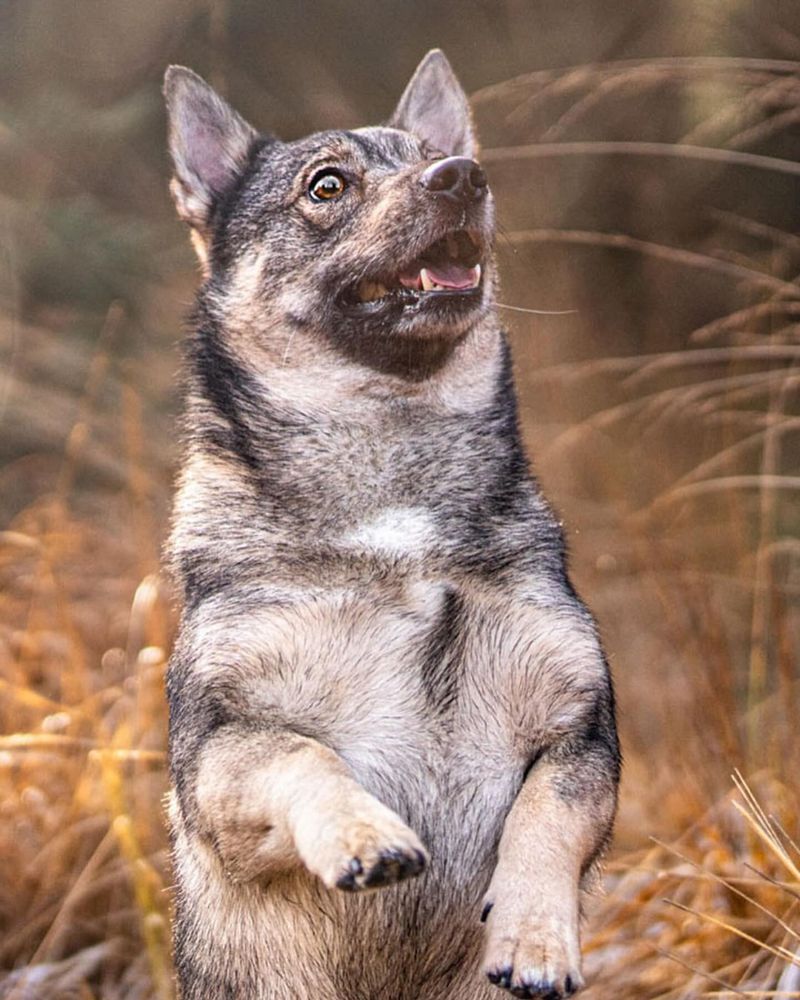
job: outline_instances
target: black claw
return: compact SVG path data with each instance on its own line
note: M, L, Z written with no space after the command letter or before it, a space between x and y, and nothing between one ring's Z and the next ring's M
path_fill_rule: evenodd
M369 887L376 887L385 885L397 880L403 871L403 863L405 859L399 850L388 850L381 852L377 863L368 873L363 884Z
M487 978L494 984L506 988L510 987L513 970L513 966L508 965L496 970L492 970L487 973Z
M526 986L520 986L516 987L512 987L510 991L513 996L529 1000L533 995L530 991Z
M402 876L410 875L419 870L416 855L407 854L401 851L393 851L391 853L394 863Z
M337 881L336 886L345 891L355 891L364 887L381 887L398 881L406 877L415 875L422 871L425 865L425 856L419 849L409 853L399 848L391 848L381 852L376 863L365 872L362 861L358 858L353 858L348 862L346 870Z
M539 1000L562 1000L562 994L549 982L533 981L523 978L522 985L528 992L518 995L527 997L536 998Z
M356 878L363 873L363 866L359 858L352 858L348 863L346 871L339 878L336 883L336 887L344 891L353 892L358 888Z
M577 991L577 989L571 977L572 976L567 975L564 986L565 993L568 997L574 995Z
M487 902L484 906L480 918L480 922L485 923L494 905L494 902Z
M379 887L387 884L392 880L389 873L386 868L380 865L376 865L367 875L364 881L364 885L368 887Z
M386 885L417 874L423 870L425 863L425 858L421 851L415 850L412 855L398 848L382 851L376 864L369 872L364 881L365 886L373 887Z

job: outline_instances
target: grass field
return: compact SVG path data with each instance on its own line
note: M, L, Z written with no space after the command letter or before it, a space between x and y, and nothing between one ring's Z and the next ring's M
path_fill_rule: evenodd
M617 838L585 931L589 1000L678 1000L699 997L800 997L800 688L798 684L800 287L800 38L785 27L773 55L624 58L525 74L478 91L474 103L500 211L501 296L514 347L524 427L535 467L567 525L577 586L599 618L616 678L626 763ZM116 120L84 109L95 144L87 154L69 129L42 143L43 110L29 105L29 124L10 113L0 143L9 179L2 192L8 235L0 249L0 511L0 997L19 999L167 1000L172 994L169 948L169 864L161 800L166 789L164 672L177 616L168 582L158 572L174 465L176 341L195 279L182 231L167 215L165 161L151 151L135 164L121 160L140 130L134 97L121 92ZM121 170L130 198L123 208L102 190ZM80 170L92 162L91 197L82 195ZM148 81L143 108L158 98Z

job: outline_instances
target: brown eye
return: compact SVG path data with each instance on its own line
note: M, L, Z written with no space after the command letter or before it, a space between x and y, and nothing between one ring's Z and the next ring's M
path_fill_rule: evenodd
M315 175L309 186L309 196L316 201L329 201L340 197L344 192L347 186L345 180L339 172L334 170L326 170Z

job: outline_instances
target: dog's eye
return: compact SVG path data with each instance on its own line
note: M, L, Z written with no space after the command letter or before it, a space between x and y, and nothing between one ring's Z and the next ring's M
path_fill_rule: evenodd
M314 176L309 186L309 194L313 201L329 201L340 197L346 189L346 181L338 171L328 169L320 172Z

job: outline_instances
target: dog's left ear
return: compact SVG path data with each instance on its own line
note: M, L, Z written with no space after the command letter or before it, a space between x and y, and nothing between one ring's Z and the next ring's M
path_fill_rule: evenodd
M436 150L445 154L476 158L478 147L467 97L443 52L433 48L422 60L405 90L388 124L393 127L408 131L424 140Z

